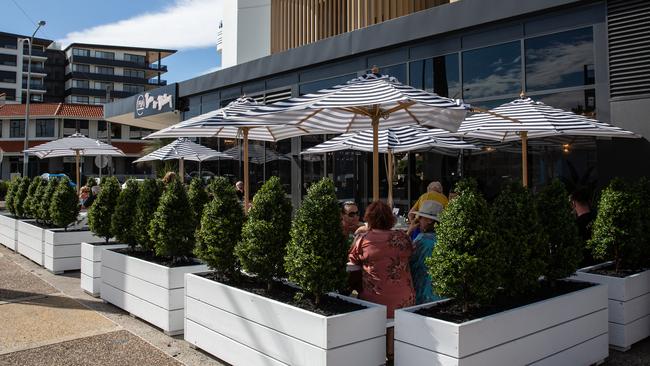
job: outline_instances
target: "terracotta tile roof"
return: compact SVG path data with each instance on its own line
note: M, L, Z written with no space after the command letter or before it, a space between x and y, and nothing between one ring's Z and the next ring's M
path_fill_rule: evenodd
M30 116L35 117L60 117L64 118L69 117L78 118L99 119L103 119L103 105L97 105L76 104L56 103L32 103L30 106ZM5 117L23 117L25 114L25 104L5 104L0 106L0 118Z

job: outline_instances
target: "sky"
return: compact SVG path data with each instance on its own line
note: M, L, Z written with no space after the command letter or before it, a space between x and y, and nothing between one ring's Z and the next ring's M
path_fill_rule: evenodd
M218 69L221 63L215 47L218 24L222 17L222 0L40 0L0 0L2 4L3 20L0 26L0 31L30 36L36 28L36 23L40 20L46 20L46 25L39 30L36 36L60 42L64 47L73 42L161 48L179 50L176 54L163 59L162 63L168 66L168 72L161 77L169 82L183 81Z

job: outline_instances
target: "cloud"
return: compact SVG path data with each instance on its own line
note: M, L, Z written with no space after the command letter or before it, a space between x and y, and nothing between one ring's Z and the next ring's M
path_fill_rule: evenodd
M173 49L187 49L207 47L216 45L216 38L219 21L223 18L222 0L176 0L173 4L167 7L116 22L97 26L79 31L68 33L61 42L65 47L71 43L88 43L140 47L149 47Z
M593 44L590 40L580 41L581 42L555 44L550 47L539 49L529 50L527 55L528 63L527 84L529 88L537 90L544 88L561 87L574 85L563 85L564 79L568 77L578 75L581 77L585 66L593 65Z

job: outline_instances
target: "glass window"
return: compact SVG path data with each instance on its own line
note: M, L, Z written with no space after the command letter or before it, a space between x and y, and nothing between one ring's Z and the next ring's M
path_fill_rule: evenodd
M125 69L124 70L124 76L128 77L141 78L145 78L145 74L143 70Z
M518 94L521 90L521 58L520 41L507 43L463 52L463 66L462 64L464 97L466 99L478 98L496 96L507 94Z
M109 87L112 91L114 87L114 84L111 82L101 82L95 81L95 89L104 90L109 89Z
M582 90L549 94L532 96L532 98L555 108L559 108L568 111L572 111L573 113L580 114L595 118L595 89L588 89L586 90Z
M14 119L10 120L10 138L17 138L24 137L25 127L24 120L18 119Z
M87 49L73 48L72 53L76 56L90 56L90 50Z
M438 95L451 98L460 98L461 96L460 76L459 63L459 55L455 53L433 58L433 91Z
M426 60L414 61L409 64L409 85L413 87L431 92L433 91L433 59L428 59Z
M73 103L77 103L88 104L89 102L89 97L87 96L80 96L75 95L71 96L71 102Z
M10 55L0 54L0 65L11 66L16 66L17 64L17 59L16 55Z
M73 64L72 66L72 70L75 72L82 72L89 73L90 71L90 66L86 64Z
M105 121L98 121L98 135L97 135L99 139L106 139L107 137L106 128L107 130L107 122ZM116 123L111 123L111 138L114 139L121 139L121 126L123 125Z
M100 58L113 60L115 58L115 54L114 52L100 51L95 51L95 57Z
M299 89L299 93L302 95L311 93L315 92L319 90L329 88L338 85L344 84L348 81L356 77L356 74L349 74L340 76L323 80L316 81L307 83L300 85Z
M142 55L137 55L125 53L124 56L124 60L127 61L134 62L140 64L145 64L145 57Z
M38 119L40 120L36 120L36 124L35 135L37 137L54 137L54 127L55 123L54 119Z
M129 126L129 139L140 139L152 133L154 131L152 130L146 129L139 127L133 126Z
M525 40L526 74L526 90L531 91L561 88L594 84L593 32L591 27L588 27L529 39Z
M144 86L142 85L136 85L128 84L124 84L123 87L123 91L131 93L139 93L144 92Z
M380 73L383 75L388 75L394 77L401 83L407 83L406 64L400 64L398 65L388 66L384 67L380 67ZM366 71L369 73L371 70Z
M64 137L70 136L75 133L80 133L84 135L84 136L88 136L89 132L89 125L88 120L64 120L64 126L63 131Z
M88 89L89 87L89 81L87 80L72 80L72 86L75 88L83 88Z
M14 71L1 71L0 69L0 82L13 83L17 82L16 81L16 72Z
M101 74L110 75L114 75L114 68L112 67L96 66L96 73Z

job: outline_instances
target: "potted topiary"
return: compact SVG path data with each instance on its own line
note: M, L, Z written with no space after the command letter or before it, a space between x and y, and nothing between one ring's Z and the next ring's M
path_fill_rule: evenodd
M11 250L16 251L17 245L17 220L14 207L14 201L15 193L20 182L21 178L17 177L12 179L8 186L5 201L5 210L0 212L0 242Z
M27 177L23 177L14 193L13 202L15 215L20 218L17 224L17 230L16 251L24 256L40 265L43 265L43 255L44 251L43 244L44 232L43 227L39 226L36 221L27 216L30 212L30 187L32 187L31 192L33 196L36 187L31 184L32 180Z
M578 282L556 282L554 287L536 283L532 277L544 273L545 263L534 260L533 253L538 252L538 246L546 246L549 237L542 235L532 198L523 187L510 186L496 199L492 211L473 183L464 181L455 189L459 194L442 213L436 230L438 242L427 262L435 292L448 299L397 310L395 314L395 365L430 365L433 359L440 365L522 365L526 364L589 365L600 362L607 357L607 308L606 287L586 285ZM521 282L503 277L516 275L521 276ZM534 269L530 273L524 268L529 262ZM521 263L514 263L514 255L519 255ZM535 234L526 233L526 224ZM507 262L514 268L504 268ZM499 224L509 228L495 227Z
M340 210L331 179L325 179L310 187L291 227L285 258L285 269L290 279L302 288L275 280L269 291L268 283L272 277L283 271L275 263L260 264L262 260L277 261L281 250L275 237L286 237L286 223L280 221L291 211L284 203L284 194L277 180L269 181L253 199L251 215L245 225L245 233L237 249L239 256L258 256L255 260L244 258L245 266L258 271L264 278L244 276L229 279L222 276L186 275L186 341L232 364L351 365L381 365L385 360L386 307L327 292L344 286L348 247L343 237L340 222ZM242 211L233 187L229 184L220 190L216 190L214 200L207 205L202 220L201 231L207 231L206 225L212 224L210 218L219 216L219 209L232 206L226 218L221 210L220 231L209 231L224 235L227 230L228 243L223 245L216 236L206 248L207 254L213 247L224 259L233 254L224 252L232 246L232 239L238 236L237 229ZM275 253L264 253L257 245L265 247ZM261 239L264 233L268 234L269 243Z
M104 238L106 245L109 241L114 235L112 228L112 216L115 209L120 192L120 187L119 183L115 177L104 177L100 185L100 191L92 205L88 210L88 222L90 229L94 232L96 236Z
M635 343L650 336L650 270L648 270L648 249L649 245L647 233L648 225L648 191L647 180L643 180L634 186L616 178L601 194L597 215L592 228L592 238L587 243L593 254L594 259L606 261L601 264L580 269L574 278L589 282L607 284L610 303L609 316L609 343L612 348L623 351L627 350Z
M31 182L28 189L26 198L23 204L23 213L26 218L36 219L36 206L39 199L36 195L38 188L43 184L43 180L40 176L36 176Z
M101 265L101 298L157 326L170 335L183 333L184 293L184 273L207 271L207 266L192 257L195 230L193 213L190 207L186 191L181 182L174 180L167 185L149 225L149 234L154 245L154 253L128 249L111 249L103 251Z
M7 192L8 192L9 186L9 182L5 180L0 180L0 201L5 201Z
M209 199L207 191L204 187L203 182L200 178L196 177L191 180L188 191L188 197L190 206L194 214L195 222L195 227L199 227L203 209Z
M93 227L104 234L104 239L111 237L113 233L119 243L110 243L105 240L96 242L83 242L81 246L81 278L80 285L83 290L90 295L96 297L100 296L101 282L101 260L103 251L109 249L120 249L128 247L136 248L136 237L137 233L134 218L136 217L137 201L139 197L139 183L131 179L126 182L126 188L120 191L115 181L105 181L104 186L105 190L104 194L100 191L101 198L98 197L91 207L98 207L93 217ZM111 217L109 224L106 220L110 211ZM96 182L94 178L89 178L88 183ZM115 197L117 192L117 198L114 202Z

